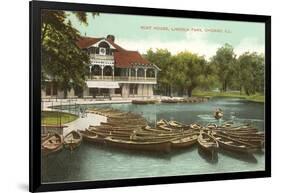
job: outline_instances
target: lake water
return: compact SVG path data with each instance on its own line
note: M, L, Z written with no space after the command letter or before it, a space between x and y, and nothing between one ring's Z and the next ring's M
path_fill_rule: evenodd
M197 147L195 146L185 150L175 151L168 153L158 153L136 152L112 148L107 146L86 143L84 142L77 149L72 152L68 150L63 150L57 153L42 157L42 183L56 182L108 180L117 179L134 178L164 176L186 175L249 171L259 171L265 169L265 160L264 153L258 153L251 156L247 155L242 156L234 153L224 151L220 151L216 161L212 161L199 152ZM214 98L205 103L181 104L159 104L145 105L123 104L97 105L85 105L82 107L89 108L92 106L105 107L110 107L125 111L140 113L149 121L150 125L154 125L157 120L163 119L180 121L187 124L195 122L202 124L206 124L212 122L219 124L225 121L232 121L237 124L242 123L251 123L263 132L264 128L264 105L261 103L250 102L242 99L230 98ZM221 108L224 112L223 120L219 122L213 118L212 114L216 108ZM74 110L74 106L62 107Z

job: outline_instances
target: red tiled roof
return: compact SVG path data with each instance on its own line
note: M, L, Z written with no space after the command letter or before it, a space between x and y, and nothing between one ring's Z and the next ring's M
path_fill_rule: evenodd
M76 43L79 48L84 49L82 48L87 48L96 43L104 39L110 43L116 50L113 54L114 54L114 58L116 67L125 68L131 66L135 64L139 64L146 65L151 64L149 61L142 57L140 53L136 51L128 51L121 47L111 40L106 38L99 38L85 37L81 37Z
M81 39L80 37L76 43L79 48L84 49L82 48L87 48L92 45L103 39L104 38L97 38L85 37L81 37Z
M135 64L142 64L146 65L147 64L151 64L150 62L141 56L139 52L135 51L121 51L119 52L114 52L114 56L115 62L116 67L118 67L122 68L131 66Z
M82 48L87 48L92 45L104 39L110 43L116 50L120 51L124 50L126 49L124 49L109 39L104 38L100 38L86 37L80 37L82 38L78 39L77 43L76 43L79 48L84 49Z

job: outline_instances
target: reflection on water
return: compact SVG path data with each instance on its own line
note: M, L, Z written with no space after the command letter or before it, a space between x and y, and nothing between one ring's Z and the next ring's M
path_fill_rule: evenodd
M166 154L163 153L159 154L143 152L134 152L100 145L84 143L84 141L79 148L72 152L65 150L42 158L42 176L43 182L81 181L88 180L103 180L163 176L184 175L214 173L230 172L249 171L264 170L265 166L264 153L258 153L251 156L232 153L233 152L219 151L218 158L212 159L199 152L197 147L195 146L186 150L176 151ZM238 124L243 123L251 123L261 130L264 130L264 104L249 102L240 99L222 98L217 98L205 103L189 104L166 104L144 105L122 104L98 105L94 106L103 106L110 107L122 110L140 113L148 120L151 125L155 124L157 120L163 119L176 120L187 124L194 122L205 124L212 122L217 124L221 124L225 121L233 121ZM224 117L220 122L213 118L213 111L218 107L224 110ZM74 110L74 106L63 107L69 109ZM94 105L87 105L88 108Z

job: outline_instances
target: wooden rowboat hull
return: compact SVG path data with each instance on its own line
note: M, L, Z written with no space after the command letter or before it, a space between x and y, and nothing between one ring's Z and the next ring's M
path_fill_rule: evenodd
M50 134L48 138L43 141L41 147L41 153L44 155L48 155L48 154L57 152L61 150L62 150L63 146L63 140L61 135L57 134ZM48 140L52 138L52 137L56 137L56 138L58 141L58 143L53 145L48 145Z
M64 147L68 149L73 150L78 147L80 146L81 142L80 140L79 142L75 142L71 143L72 142L66 143L64 143Z
M219 141L218 140L219 145L221 148L226 150L233 151L240 153L248 153L252 152L247 148L244 148L236 146L229 145L221 142Z
M41 148L41 151L43 155L49 155L49 154L58 152L62 150L63 149L63 145L62 144L53 149Z
M216 153L217 154L218 149L219 145L215 138L212 136L208 134L203 132L204 133L201 133L198 137L198 145L202 152L203 152L213 157L214 157Z
M64 144L65 148L72 150L78 147L78 145L79 147L82 141L82 136L79 132L75 131L73 131L71 132L65 136L64 140Z
M181 149L185 148L190 147L195 144L197 143L197 138L196 140L192 140L190 141L177 143L172 141L171 144L172 144L172 148L177 149Z
M104 138L98 136L98 135L91 133L93 132L87 131L80 131L81 134L84 141L90 142L93 143L100 143L104 144L105 140L104 142Z
M113 147L121 148L131 150L151 151L162 152L170 152L171 150L171 143L168 141L156 143L145 143L137 142L131 143L131 141L113 140L109 138L105 138L106 140L106 144L108 144L112 146Z
M219 135L212 135L216 138L220 148L227 150L236 152L241 153L251 153L256 150L252 145L247 143L241 142L240 141ZM232 143L229 143L230 142Z

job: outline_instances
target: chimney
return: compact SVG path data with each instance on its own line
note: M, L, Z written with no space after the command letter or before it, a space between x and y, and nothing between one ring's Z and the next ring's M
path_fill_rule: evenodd
M107 35L107 38L105 39L111 40L113 43L115 40L115 36L113 35Z

